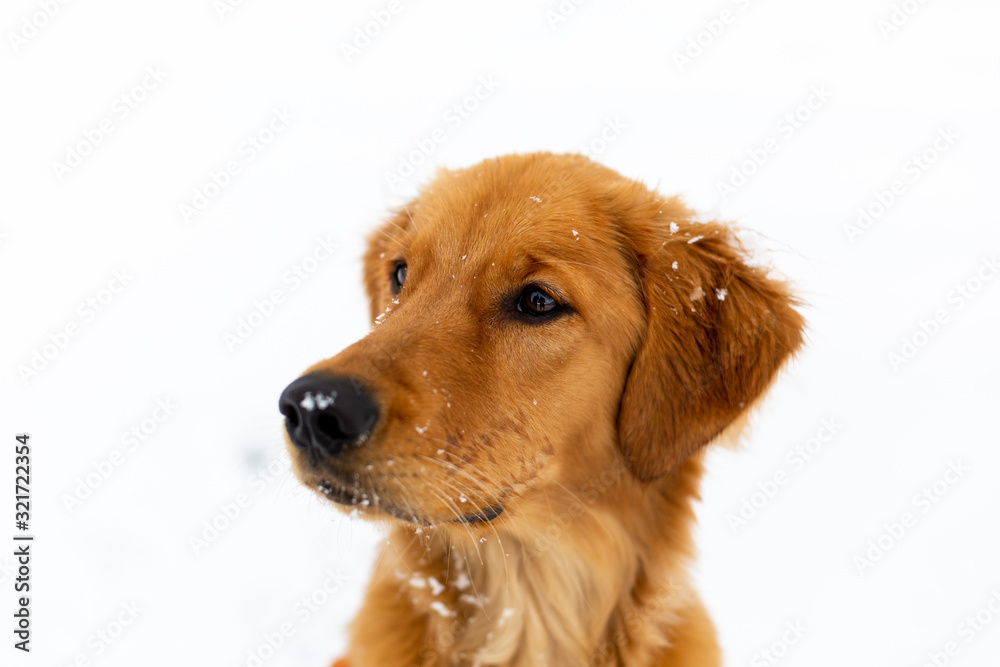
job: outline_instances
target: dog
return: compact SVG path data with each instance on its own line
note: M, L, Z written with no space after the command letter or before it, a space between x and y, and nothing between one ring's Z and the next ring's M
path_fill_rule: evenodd
M398 210L370 239L362 264L373 324L372 332L330 359L319 362L286 388L279 399L294 471L301 482L345 511L386 525L389 537L350 632L347 656L334 665L354 667L412 667L434 665L710 667L721 663L714 627L685 572L694 552L691 531L706 444L733 441L780 369L802 343L804 322L788 283L752 264L730 225L700 221L678 198L667 198L583 156L540 153L503 156L460 170L442 170L415 200Z

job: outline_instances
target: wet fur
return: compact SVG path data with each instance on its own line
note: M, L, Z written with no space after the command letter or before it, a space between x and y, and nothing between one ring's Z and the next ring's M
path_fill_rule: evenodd
M688 208L579 155L529 154L494 158L464 170L442 171L417 199L397 212L372 237L363 263L374 328L364 339L310 369L355 376L373 391L383 414L365 442L336 460L313 465L290 446L295 471L306 485L338 488L369 519L386 523L390 536L351 630L348 658L338 664L352 667L601 665L709 667L720 663L714 629L685 572L694 551L690 533L705 444L735 438L751 408L801 341L802 320L787 286L749 263L729 226L697 222ZM541 325L517 319L509 298L528 282L543 282L559 291L573 310ZM397 299L387 279L401 258L408 263L407 281ZM504 512L489 522L458 521L499 507Z

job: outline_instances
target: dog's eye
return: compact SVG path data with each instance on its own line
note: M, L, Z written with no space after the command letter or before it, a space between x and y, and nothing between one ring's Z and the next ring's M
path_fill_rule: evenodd
M558 301L542 288L536 285L529 285L522 292L517 303L517 309L521 312L531 316L538 317L551 314L559 310L561 306Z
M394 295L398 295L405 282L407 270L407 263L400 261L395 264L390 276L391 289Z

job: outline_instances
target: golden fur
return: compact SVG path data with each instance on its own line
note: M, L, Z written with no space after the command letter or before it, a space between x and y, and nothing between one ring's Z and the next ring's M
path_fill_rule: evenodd
M310 369L355 377L370 389L380 407L380 418L363 444L332 460L313 463L290 445L295 471L306 486L345 490L365 518L387 523L390 538L351 631L348 657L338 664L356 667L601 665L710 667L720 662L713 626L685 574L693 549L690 531L705 445L735 432L801 340L802 320L786 285L748 263L729 226L697 222L688 208L581 156L544 154L502 156L462 170L441 172L414 202L400 210L373 236L363 262L374 327L368 336ZM529 283L544 285L566 307L544 323L518 316L510 299ZM407 262L405 284L395 297L388 278L400 261Z

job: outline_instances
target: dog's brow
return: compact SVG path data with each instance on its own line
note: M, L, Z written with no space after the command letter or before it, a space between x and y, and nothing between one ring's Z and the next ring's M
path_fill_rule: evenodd
M531 252L518 254L510 267L510 273L515 276L522 278L545 269L549 266L545 259L541 259Z

